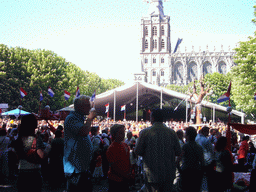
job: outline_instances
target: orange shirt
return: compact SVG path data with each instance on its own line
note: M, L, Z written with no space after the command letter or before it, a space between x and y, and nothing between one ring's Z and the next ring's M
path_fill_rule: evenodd
M114 141L109 147L106 153L107 158L110 165L110 168L108 174L108 178L115 181L120 182L124 180L124 178L129 178L130 171L131 169L130 160L129 155L130 157L130 150L127 144L123 142L119 143Z

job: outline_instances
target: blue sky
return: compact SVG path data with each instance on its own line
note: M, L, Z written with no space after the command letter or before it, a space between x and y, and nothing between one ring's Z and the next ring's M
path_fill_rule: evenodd
M44 49L51 50L73 63L77 65L82 69L97 73L101 77L106 78L114 78L122 80L126 82L133 79L132 73L140 71L140 25L141 17L148 14L149 3L143 0L62 0L0 0L0 19L1 23L0 32L0 43L6 44L10 47L14 47L18 46L30 49ZM253 17L253 6L255 2L251 0L184 0L168 0L163 2L165 15L169 15L171 19L171 36L172 48L173 50L178 37L184 39L180 46L181 51L185 49L186 45L188 52L194 44L195 51L198 51L200 45L202 50L208 45L210 50L215 46L218 51L222 44L226 50L230 44L233 49L238 41L245 41L248 36L252 36L255 30L255 25L250 21Z

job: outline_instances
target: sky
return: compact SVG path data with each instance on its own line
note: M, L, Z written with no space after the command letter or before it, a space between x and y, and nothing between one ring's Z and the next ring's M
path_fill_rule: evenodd
M63 57L68 61L74 63L83 70L87 70L95 73L105 79L112 78L121 80L127 83L133 80L133 73L141 71L140 51L141 47L140 43L141 39L140 24L142 16L147 16L150 3L145 0L38 0L0 0L0 44L4 44L10 47L21 47L29 49L43 49L50 50ZM215 45L216 51L220 51L222 44L225 50L228 50L228 45L232 49L236 47L239 41L246 41L249 36L253 36L255 29L255 24L251 22L254 10L253 6L256 3L252 0L163 0L164 14L170 16L171 34L171 45L173 50L176 44L178 38L183 38L180 48L181 52L185 50L190 51L194 45L194 51L198 51L200 45L202 50L206 49L206 44L211 51Z

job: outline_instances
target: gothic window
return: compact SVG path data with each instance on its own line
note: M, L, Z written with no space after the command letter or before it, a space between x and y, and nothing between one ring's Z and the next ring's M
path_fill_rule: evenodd
M148 36L148 27L146 26L144 30L145 30L145 36Z
M183 72L183 67L182 63L179 62L175 65L174 70L174 79L177 84L182 84L183 82L183 75L184 77Z
M192 62L189 66L188 71L188 78L189 82L192 82L193 80L197 80L197 75L198 71L197 73L197 67L196 63Z
M157 39L153 40L153 48L156 49L157 49L157 40L155 40Z
M161 42L161 47L164 48L165 48L165 43L163 38Z
M209 73L212 73L212 64L211 63L207 61L207 63L206 61L203 65L203 74L204 76Z
M164 33L164 26L161 26L161 34L163 37Z
M164 58L161 58L161 63L164 63Z
M155 25L153 28L153 36L156 36L157 34L157 27Z
M224 74L228 73L227 72L227 68L226 63L224 63L223 61L219 63L218 68L219 73Z
M144 62L147 63L148 63L148 59L146 57Z
M164 71L161 71L161 76L164 76Z
M152 76L156 76L156 71L154 69L152 72Z
M156 63L156 58L153 58L153 63Z
M147 77L148 72L146 70L145 75Z
M149 41L145 40L145 49L148 49L148 42Z

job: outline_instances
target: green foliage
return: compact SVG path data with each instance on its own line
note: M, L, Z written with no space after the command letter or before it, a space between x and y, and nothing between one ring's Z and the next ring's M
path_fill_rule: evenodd
M222 95L227 92L229 84L231 80L231 76L230 73L226 74L221 74L216 72L214 73L205 75L204 82L205 82L207 87L209 86L211 89L213 93L213 94L209 96L209 101L214 102L212 103L217 103L217 99ZM233 99L232 94L233 84L231 87L231 95L230 97L231 105L234 109L235 107ZM227 106L229 103L228 101L224 101L226 102L219 103L219 105Z
M18 47L12 48L8 48L6 45L0 44L0 103L8 103L10 108L17 108L20 102L25 110L37 113L39 108L39 94L42 90L43 98L41 106L49 105L53 111L63 108L65 103L66 106L72 104L75 95L76 87L79 86L81 93L91 96L94 91L98 94L122 85L125 84L121 81L113 79L107 80L100 78L97 74L82 70L74 64L67 61L53 52L48 50L30 50ZM21 87L29 94L21 100L19 89ZM64 89L71 93L71 97L67 102L64 98ZM51 87L55 94L53 98L48 95L48 87Z
M253 97L253 96L256 91L256 64L255 66L256 60L256 37L254 34L254 37L250 37L248 38L249 40L245 42L240 42L240 46L234 50L236 51L235 61L238 65L237 66L232 68L232 73L234 85L233 92L233 96L238 109L242 109L244 111L248 113L254 113L255 115L256 109L255 101Z

